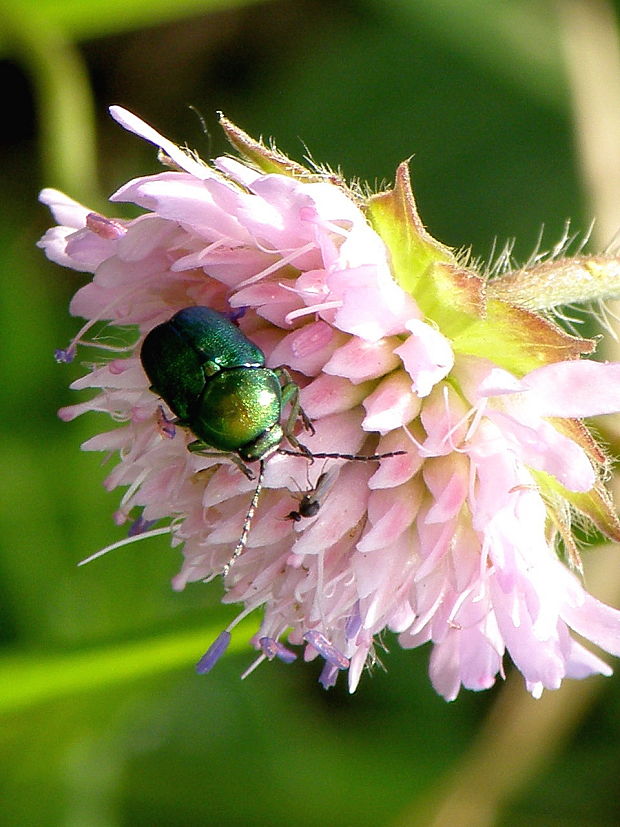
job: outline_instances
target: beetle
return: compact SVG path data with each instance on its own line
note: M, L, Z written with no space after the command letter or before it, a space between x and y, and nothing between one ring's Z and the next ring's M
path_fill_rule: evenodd
M300 522L302 518L310 518L315 516L319 511L326 496L333 486L338 476L336 469L331 469L328 471L324 471L318 476L316 485L300 493L298 509L290 512L284 518L296 522Z
M180 310L167 321L153 328L146 336L141 348L140 359L151 384L151 389L165 400L177 418L178 424L188 427L198 440L188 447L195 452L210 447L230 456L249 477L253 476L244 463L264 459L278 448L285 436L296 448L299 444L291 432L297 417L301 416L305 427L312 430L311 424L301 409L298 401L299 389L285 368L267 369L263 352L243 334L239 328L223 314L204 306L192 306ZM291 402L291 412L284 428L280 425L282 408Z
M225 575L245 546L262 487L265 460L276 451L285 454L306 456L311 462L315 457L370 461L398 454L402 451L367 456L333 453L312 453L298 441L293 432L297 419L301 418L304 428L313 433L314 427L299 405L299 388L285 367L267 368L262 350L247 338L231 320L221 313L206 306L189 306L180 310L169 319L153 328L145 337L140 352L140 359L153 391L166 402L177 418L176 423L189 429L198 438L187 446L190 451L202 453L214 448L216 454L229 457L249 479L255 476L245 463L259 461L259 471L255 491L245 519L240 539L229 562L224 568ZM280 424L283 408L290 403L290 412L284 426ZM286 439L295 450L284 449L280 445Z

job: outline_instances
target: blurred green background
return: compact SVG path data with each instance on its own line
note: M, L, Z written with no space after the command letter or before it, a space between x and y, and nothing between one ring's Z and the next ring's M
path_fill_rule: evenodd
M404 653L388 635L383 670L365 676L354 697L342 685L326 694L317 683L317 665L265 665L242 683L238 676L252 660L248 627L237 629L234 649L208 677L196 677L192 665L237 610L219 607L220 585L194 585L177 595L168 586L181 561L164 537L130 546L78 570L76 562L125 534L111 522L120 494L104 492L102 455L80 453L79 444L106 425L93 414L63 426L55 410L77 399L66 386L82 372L79 364L55 365L52 351L67 344L80 322L68 316L67 302L85 277L49 264L34 243L52 221L36 199L41 186L59 186L95 208L126 179L160 169L152 147L120 129L107 115L107 106L121 103L173 139L210 157L226 150L215 113L219 109L253 136L273 136L281 149L301 161L305 154L373 184L391 180L397 163L409 156L420 213L431 233L452 247L472 246L475 254L487 259L495 242L516 236L516 258L527 258L544 223L547 247L559 239L566 217L582 230L591 222L579 178L566 75L561 60L556 3L532 0L277 0L273 2L114 0L3 0L0 4L0 75L5 111L0 172L2 302L2 494L0 542L0 795L2 824L113 827L120 825L371 825L395 823L402 811L418 806L420 825L433 822L431 796L439 780L460 765L499 691L464 693L450 706L433 693L427 675L428 649ZM497 821L503 825L617 825L620 821L620 698L618 678L611 678L563 745L506 803ZM90 115L96 123L96 144L92 143Z

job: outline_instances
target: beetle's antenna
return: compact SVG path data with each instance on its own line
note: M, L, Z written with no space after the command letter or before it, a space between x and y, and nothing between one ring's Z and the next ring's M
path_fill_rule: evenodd
M288 449L279 448L278 453L291 456L302 456L311 460L316 458L323 459L343 459L355 461L377 461L386 458L402 455L408 452L401 450L389 452L379 454L365 455L338 453L312 452L308 449L305 451L295 451ZM305 448L304 445L299 447Z
M224 567L223 572L224 577L228 574L235 561L242 553L246 545L252 521L263 485L264 470L265 466L264 460L260 460L260 468L257 480L256 488L243 525L241 536L229 561Z

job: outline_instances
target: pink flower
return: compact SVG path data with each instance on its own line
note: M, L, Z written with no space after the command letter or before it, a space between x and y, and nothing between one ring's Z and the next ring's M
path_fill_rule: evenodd
M66 421L86 411L104 411L121 425L87 440L84 449L118 453L119 462L105 481L108 488L127 487L115 519L132 522L131 535L168 532L185 557L173 588L225 574L226 602L243 603L244 609L199 663L199 671L208 671L225 649L237 620L260 607L264 614L254 641L262 659L294 660L293 646L303 646L305 659L323 658L322 684L329 687L345 669L353 692L383 630L393 630L406 649L432 641L430 672L434 688L450 701L462 687L477 690L493 686L506 650L536 697L565 678L612 671L572 636L573 631L612 654L620 654L620 613L591 597L558 554L557 537L576 567L579 556L570 532L569 511L575 508L613 538L620 539L620 527L601 482L605 459L579 419L620 410L620 365L578 360L593 345L565 334L543 318L499 300L486 301L482 279L459 264L451 252L426 234L417 215L405 167L399 169L395 189L364 200L332 175L311 173L253 141L226 120L223 128L248 162L219 158L211 168L166 140L132 114L113 106L114 119L163 150L174 169L130 181L110 198L140 205L146 212L134 220L111 219L92 213L53 189L40 195L59 223L39 243L54 262L95 275L73 298L71 312L88 320L60 360L69 360L80 345L100 348L99 362L71 387L98 389L93 399L60 410ZM227 313L265 354L269 367L286 366L301 388L301 403L316 431L296 434L312 453L368 454L401 452L380 461L316 460L274 452L265 462L265 483L242 555L229 567L256 484L225 458L187 451L195 435L177 424L168 405L151 390L139 358L143 336L181 309L200 304ZM108 329L94 337L94 323L135 328L133 345L114 347ZM303 493L318 504L312 516L295 515Z

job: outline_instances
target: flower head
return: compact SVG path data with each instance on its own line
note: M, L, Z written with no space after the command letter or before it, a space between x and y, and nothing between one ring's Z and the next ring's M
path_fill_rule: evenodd
M559 554L558 538L574 569L580 559L570 531L570 511L579 511L615 540L620 538L620 527L601 482L606 460L580 418L620 410L620 365L579 360L594 344L566 334L546 318L487 294L484 280L425 232L418 217L405 165L398 169L395 189L364 199L332 175L311 172L255 142L224 119L224 130L246 161L218 157L211 167L172 144L130 113L114 106L111 113L121 125L160 147L173 169L129 181L110 200L137 203L145 212L133 221L99 216L52 189L41 193L59 223L39 243L53 261L95 275L73 298L70 311L88 321L59 359L67 361L81 345L101 347L101 359L73 388L97 388L95 398L60 410L65 421L87 411L103 411L122 424L85 442L84 449L117 452L119 460L105 485L127 487L116 517L135 537L163 519L185 560L173 588L224 575L226 601L245 604L241 617L262 606L263 616L254 641L261 658L291 661L300 645L306 659L323 658L322 684L330 687L345 669L353 692L383 630L393 630L406 649L432 641L430 672L434 687L449 700L463 687L479 690L493 685L507 651L534 695L559 686L563 678L610 673L610 668L571 636L573 631L613 654L620 654L620 613L590 596ZM264 458L264 485L250 526L246 517L256 484L228 457L187 450L197 437L150 385L139 356L143 337L181 309L202 305L224 313L265 354L267 367L290 371L314 431L288 431L293 446L299 439L312 454L362 455L391 454L378 462L339 457L317 460L276 451ZM90 332L97 321L136 329L136 341L120 356ZM227 647L234 621L198 663L205 673ZM233 567L231 554L243 533L248 535Z

